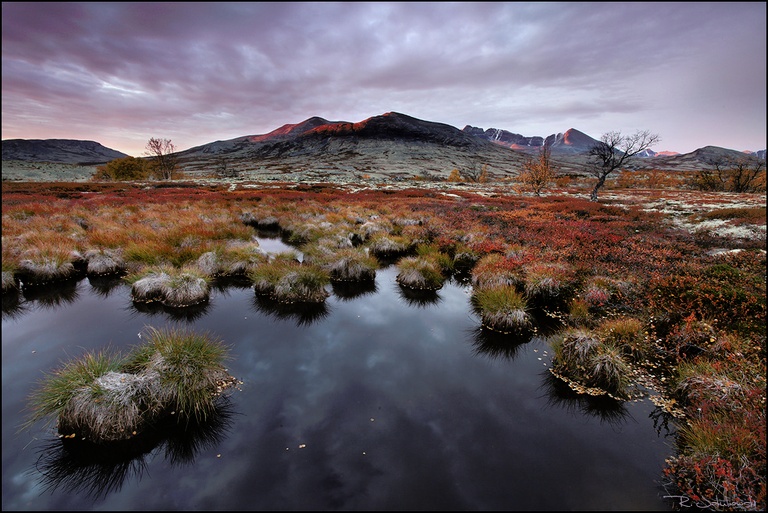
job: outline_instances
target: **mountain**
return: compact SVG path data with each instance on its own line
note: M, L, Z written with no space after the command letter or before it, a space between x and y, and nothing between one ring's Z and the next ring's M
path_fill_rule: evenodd
M657 156L652 159L644 159L645 167L654 167L667 170L691 171L706 168L712 168L714 162L725 163L729 161L740 160L746 157L757 158L765 158L759 156L759 152L743 152L715 146L706 146L685 154L676 154L669 156Z
M485 141L464 133L450 125L422 120L396 112L390 112L379 116L375 116L359 122L329 121L319 117L313 117L297 124L287 124L266 134L245 136L225 141L218 141L188 149L178 153L183 157L191 157L196 155L246 153L251 156L266 157L296 153L311 153L324 151L333 139L355 145L365 141L386 141L399 144L428 143L469 148L489 147Z
M327 179L350 180L357 178L403 179L416 176L446 178L454 168L465 174L476 174L484 166L497 178L515 176L523 164L545 145L551 147L553 159L563 172L579 174L584 173L589 149L599 141L574 128L544 137L529 137L496 128L484 129L467 125L462 130L446 124L423 120L394 111L356 122L332 121L315 116L295 124L285 124L267 133L217 141L176 152L180 165L190 176L231 173L266 180L319 180ZM13 139L2 141L2 160L72 164L97 164L128 156L93 141L65 140L60 139L34 140ZM632 163L632 167L690 171L710 167L715 159L743 157L749 153L708 146L683 155L649 151ZM764 157L765 149L753 154Z
M198 146L178 153L179 159L187 169L200 170L211 167L211 158L220 165L251 170L255 167L263 174L311 173L324 175L357 173L381 176L385 178L404 178L419 175L431 175L446 178L453 169L474 170L487 164L490 172L499 175L515 172L527 156L520 152L497 145L483 138L477 137L446 124L422 120L398 112L390 112L357 122L330 121L315 116L297 124L287 124L266 134L245 136Z
M485 130L468 125L463 128L464 132L512 149L531 152L538 152L543 145L550 146L552 155L569 155L587 153L591 147L600 142L577 129L572 128L563 133L552 134L545 138L540 136L528 137L501 129L491 128Z
M94 141L62 139L8 139L2 141L2 160L15 160L31 162L44 162L74 164L102 164L118 158L123 158L128 156L127 154L108 148Z

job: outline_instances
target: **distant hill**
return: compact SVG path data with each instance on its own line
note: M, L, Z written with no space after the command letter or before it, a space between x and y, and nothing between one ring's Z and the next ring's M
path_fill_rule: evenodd
M108 148L94 141L62 139L8 139L2 141L2 160L16 160L28 162L41 162L75 164L85 165L90 164L102 164L118 158L123 158L128 156L127 154Z
M295 124L285 124L267 133L216 141L191 148L176 153L182 168L191 175L217 173L222 174L246 172L251 178L297 180L330 178L348 180L366 176L385 179L401 179L417 176L446 178L454 168L465 174L473 174L485 165L496 178L516 175L524 162L546 145L551 148L553 159L563 172L584 174L590 148L600 141L574 128L544 137L538 136L529 137L496 128L484 129L467 125L462 130L446 124L423 120L397 112L390 112L357 122L333 121L315 116ZM59 139L37 140L12 139L2 141L2 160L7 161L95 165L128 156L93 141ZM750 153L711 146L707 146L687 154L648 151L632 162L630 167L690 171L711 167L712 161L751 155L764 158L765 150Z
M553 156L560 155L569 155L587 153L591 147L600 142L577 129L572 128L563 133L552 134L546 137L537 136L529 137L503 130L494 128L485 130L468 125L463 128L464 132L519 151L538 152L544 144L550 147Z
M464 132L450 125L422 120L394 111L357 122L330 121L315 116L297 124L287 124L267 134L245 136L199 146L177 153L184 167L191 170L209 168L214 163L242 169L258 166L265 174L286 173L300 170L327 175L340 174L366 174L390 178L405 178L420 175L430 175L446 178L454 168L461 171L478 169L487 164L490 172L496 175L514 174L528 156Z

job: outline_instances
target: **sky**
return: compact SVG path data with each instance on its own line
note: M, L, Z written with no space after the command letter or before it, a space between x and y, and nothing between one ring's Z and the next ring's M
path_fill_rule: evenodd
M575 128L598 140L605 132L647 130L661 137L654 150L686 153L708 145L751 151L766 149L766 3L704 2L669 3L633 2L610 3L504 2L228 3L224 2L138 3L2 2L2 139L88 139L133 156L144 155L149 138L170 139L179 151L218 140L261 134L317 115L331 121L355 122L392 111L457 127L499 128L526 136L546 136Z

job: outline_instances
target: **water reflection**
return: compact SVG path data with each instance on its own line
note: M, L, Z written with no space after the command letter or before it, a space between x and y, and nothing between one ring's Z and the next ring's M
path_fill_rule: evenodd
M28 308L27 304L22 301L19 291L12 291L2 294L2 320L9 319L20 318L27 312Z
M34 287L29 286L23 287L22 291L24 298L28 301L34 302L44 308L52 309L76 302L79 298L78 285L80 278L49 285L34 286Z
M349 301L368 295L378 293L378 288L375 280L365 280L358 282L346 282L332 281L331 285L334 296L343 301Z
M533 330L523 330L513 333L501 333L479 326L471 331L472 344L474 349L474 354L486 356L492 359L502 358L500 359L512 360L516 357L522 347L532 339Z
M659 436L662 436L662 430L664 437L675 437L677 433L675 418L672 414L660 406L657 405L649 414L649 418L653 420L653 424L656 431ZM672 424L670 427L670 421Z
M586 394L580 394L571 389L565 382L555 376L550 371L543 372L542 387L545 391L548 407L561 408L573 415L577 414L586 415L597 418L602 422L612 425L618 425L624 423L629 415L625 402L619 401L605 395L593 396Z
M107 298L119 288L127 285L120 275L111 275L109 276L88 276L87 279L93 291L103 298Z
M116 287L105 297L82 280L79 300L54 309L29 308L15 318L3 317L3 510L189 510L359 510L363 509L406 510L565 510L670 509L658 496L654 483L670 450L658 441L647 403L628 403L625 410L583 402L541 370L548 342L538 334L517 338L482 330L470 307L470 289L450 280L443 285L437 303L411 303L400 297L395 268L378 269L373 290L334 295L312 309L260 299L249 286L215 287L204 315L179 319L197 330L214 333L233 349L228 371L244 380L243 391L231 398L238 412L225 436L204 446L170 440L133 448L129 453L93 455L58 441L48 444L37 465L51 494L41 494L40 472L28 477L37 460L35 432L15 433L27 396L39 374L54 369L61 360L114 343L120 350L132 344L145 325L176 322L163 308L137 310L132 304L129 287ZM627 416L629 411L642 422L616 424L592 419ZM104 497L97 505L86 501L85 494Z
M175 307L165 306L158 302L147 303L143 302L132 302L131 308L137 312L147 315L154 316L163 316L174 321L184 321L191 323L205 316L210 308L210 303L206 302L194 305L179 308Z
M441 300L440 294L435 290L422 290L405 287L397 283L397 288L398 296L409 306L419 308L426 308L438 304Z
M231 427L234 410L228 397L222 397L211 415L203 422L179 422L175 416L165 420L130 440L101 444L75 439L55 439L47 442L39 449L40 455L35 467L40 474L41 483L45 492L52 492L59 488L68 492L81 493L93 500L101 499L113 492L119 491L128 479L140 480L147 469L147 457L155 451L164 453L164 459L172 466L192 464L201 451L219 445Z
M264 296L254 294L253 302L253 306L256 311L279 320L293 320L298 327L308 326L325 318L329 315L330 311L328 306L325 302L317 303L285 303L279 302Z

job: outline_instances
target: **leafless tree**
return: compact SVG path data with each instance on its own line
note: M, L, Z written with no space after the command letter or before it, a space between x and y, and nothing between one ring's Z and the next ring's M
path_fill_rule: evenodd
M592 175L598 178L589 198L593 201L598 201L598 191L603 186L608 175L624 167L636 156L659 142L660 136L646 131L638 131L631 135L622 135L620 131L613 131L603 134L600 142L594 145L589 151L590 158L589 167Z
M488 178L488 165L481 165L477 162L473 162L470 166L460 173L468 182L477 183L483 183L487 182Z
M764 192L766 188L766 160L752 156L746 156L742 158L725 157L716 159L709 162L713 169L702 169L696 176L696 186L703 190L722 191L745 193Z
M551 148L547 145L543 145L540 150L537 158L530 158L523 164L521 173L518 176L518 181L524 186L529 188L534 192L536 196L540 196L541 192L545 189L554 178L556 170L554 165L551 160Z
M177 159L175 154L176 148L172 141L168 139L150 138L146 146L146 155L152 158L153 168L154 173L160 178L164 180L170 180L177 170Z

